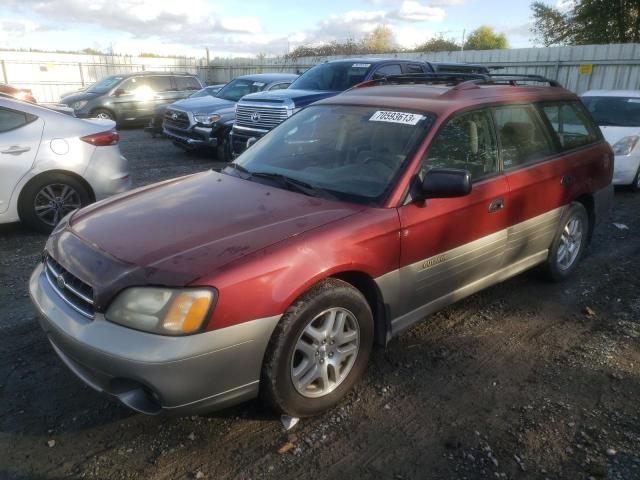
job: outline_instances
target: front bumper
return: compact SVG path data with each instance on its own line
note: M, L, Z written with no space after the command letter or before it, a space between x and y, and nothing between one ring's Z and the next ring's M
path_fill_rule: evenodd
M269 132L257 129L251 129L242 127L234 126L229 135L229 140L233 156L237 156L244 152L247 148L247 142L251 139L260 140L264 135Z
M614 162L613 185L631 185L634 181L640 167L640 154L634 154L630 155L615 155Z
M29 288L31 298L40 315L40 323L57 354L70 369L88 385L98 391L112 395L132 409L147 414L167 413L181 415L194 414L228 406L257 396L262 361L267 344L280 316L255 320L222 329L184 337L171 337L140 332L109 322L100 313L92 320L77 313L63 301L50 285L43 272L43 268L40 264L30 277Z
M188 148L215 147L218 145L218 139L213 128L209 127L201 127L195 126L188 130L182 130L164 126L162 133L167 137L175 142Z

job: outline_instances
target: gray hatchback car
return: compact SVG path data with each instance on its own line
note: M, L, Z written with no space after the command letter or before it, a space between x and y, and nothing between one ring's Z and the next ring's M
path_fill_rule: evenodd
M101 118L114 120L119 124L148 121L153 115L155 107L162 104L167 104L187 97L204 86L196 75L185 73L157 72L137 72L131 73L107 76L92 85L84 90L67 95L62 98L60 103L71 107L74 111L76 116L82 118Z

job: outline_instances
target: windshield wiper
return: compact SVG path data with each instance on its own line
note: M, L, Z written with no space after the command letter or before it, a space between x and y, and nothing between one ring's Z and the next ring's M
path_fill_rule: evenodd
M243 166L238 164L234 162L232 162L225 166L225 168L232 168L248 175L252 175L252 172L251 172Z
M319 196L327 198L335 199L336 197L324 189L317 187L298 179L287 176L283 174L271 172L251 172L250 177L271 179L276 180L287 187L309 196Z

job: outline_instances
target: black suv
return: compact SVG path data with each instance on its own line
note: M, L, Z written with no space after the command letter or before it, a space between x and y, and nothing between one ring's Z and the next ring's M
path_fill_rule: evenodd
M82 91L67 95L62 98L60 103L72 107L77 117L84 118L95 117L115 120L118 124L147 121L153 116L154 108L158 105L171 103L187 97L204 86L196 75L185 73L159 72L137 72L131 73L107 76Z

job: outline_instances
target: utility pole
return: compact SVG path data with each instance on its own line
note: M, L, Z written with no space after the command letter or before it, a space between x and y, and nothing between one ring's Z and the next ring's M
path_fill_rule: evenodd
M465 51L464 50L464 46L465 40L466 29L463 29L462 37L461 48L461 52Z

